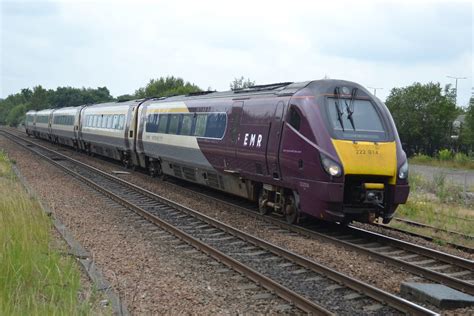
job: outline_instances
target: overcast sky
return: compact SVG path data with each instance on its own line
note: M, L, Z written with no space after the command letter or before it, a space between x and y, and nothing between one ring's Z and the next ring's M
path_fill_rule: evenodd
M143 86L152 78L170 75L178 76L205 89L227 90L234 77L246 76L260 84L285 81L303 81L327 77L355 81L367 87L378 87L377 94L384 101L393 87L403 87L416 82L439 82L443 85L455 81L445 76L469 77L458 82L458 105L467 105L473 84L473 6L470 0L447 1L295 1L245 1L181 1L175 0L155 1L43 1L1 0L1 68L0 97L5 97L24 88L39 85L52 90L59 86L92 87L107 86L114 96L131 93Z

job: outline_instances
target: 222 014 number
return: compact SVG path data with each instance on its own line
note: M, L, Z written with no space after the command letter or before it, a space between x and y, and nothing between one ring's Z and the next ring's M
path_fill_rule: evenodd
M370 150L360 149L356 149L356 155L378 155L379 153L379 151L377 150L372 150L368 149Z

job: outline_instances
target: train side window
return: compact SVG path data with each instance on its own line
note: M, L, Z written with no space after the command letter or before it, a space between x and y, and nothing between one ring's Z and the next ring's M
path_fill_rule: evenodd
M118 127L119 115L114 115L113 118L112 128L114 129L118 129Z
M146 124L146 132L153 133L157 133L158 129L158 123L157 125L158 115L156 114L150 114L148 117Z
M207 114L198 114L196 117L195 130L194 135L197 136L203 137L205 136L207 121Z
M108 116L106 115L102 115L102 126L100 127L104 128L107 128L107 122Z
M121 115L119 115L119 128L121 131L124 127L125 123L125 115L123 114Z
M193 114L184 114L182 118L182 122L180 132L179 134L182 135L191 135L192 126L193 120Z
M169 125L167 133L170 134L174 134L176 135L178 131L180 115L178 114L171 114L169 120Z
M208 115L208 119L207 120L205 136L207 137L214 138L222 138L225 129L226 123L226 115L223 113L214 113Z
M301 123L301 117L298 111L295 107L293 107L290 109L289 118L289 124L299 131Z
M158 133L166 133L168 122L169 115L165 114L159 114L158 129Z
M112 129L113 127L113 115L108 115L107 127L108 129Z
M97 127L100 128L101 128L102 124L103 116L101 115L96 116L98 117L97 120Z

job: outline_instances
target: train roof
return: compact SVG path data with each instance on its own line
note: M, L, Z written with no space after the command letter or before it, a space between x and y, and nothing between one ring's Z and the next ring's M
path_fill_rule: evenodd
M165 102L172 101L182 101L204 99L224 98L243 99L256 96L265 96L269 95L278 96L291 96L301 89L307 86L312 81L307 81L303 82L286 82L252 86L252 87L221 92L213 91L204 91L182 95L157 98L149 98L154 101L161 101Z
M38 111L35 113L40 115L43 114L49 114L55 109L44 109L42 110Z
M94 104L86 106L86 109L91 108L108 107L112 107L131 106L136 105L143 101L145 99L135 99L137 100L118 101L102 103Z
M72 113L76 112L82 108L84 106L76 106L74 107L67 107L54 109L54 114L59 113L66 113L70 112Z

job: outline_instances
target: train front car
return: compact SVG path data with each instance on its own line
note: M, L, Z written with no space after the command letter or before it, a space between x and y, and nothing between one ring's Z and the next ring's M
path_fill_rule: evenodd
M337 80L321 80L312 82L294 95L291 99L286 122L283 131L280 155L282 174L286 179L293 182L292 186L297 188L300 212L309 214L320 219L345 223L353 221L372 222L380 216L385 224L390 221L398 205L406 202L409 191L407 158L402 148L394 122L386 106L357 83Z

